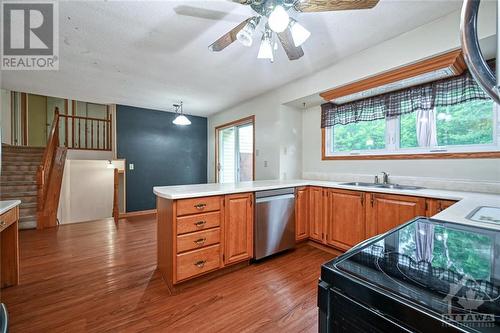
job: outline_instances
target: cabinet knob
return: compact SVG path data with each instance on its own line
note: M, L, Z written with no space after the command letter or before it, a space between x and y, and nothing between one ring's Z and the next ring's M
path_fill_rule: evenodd
M201 260L197 261L193 264L199 268L203 268L205 264L208 261L204 260Z
M203 221L198 221L194 223L195 226L199 228L205 227L204 226L206 223L206 221L202 220Z
M2 226L2 227L6 225L6 222L3 220L0 221L0 226Z
M199 246L203 246L206 241L206 240L205 236L204 238L201 238L194 241L195 244Z

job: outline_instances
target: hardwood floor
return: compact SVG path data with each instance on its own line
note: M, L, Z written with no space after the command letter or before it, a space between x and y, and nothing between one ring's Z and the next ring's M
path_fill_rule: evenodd
M317 332L316 288L321 264L334 256L310 246L304 246L292 251L189 288L177 295L171 295L156 268L156 225L153 217L138 217L119 220L118 227L110 220L67 225L52 229L20 231L20 285L2 290L2 301L6 303L10 317L10 332L212 332Z

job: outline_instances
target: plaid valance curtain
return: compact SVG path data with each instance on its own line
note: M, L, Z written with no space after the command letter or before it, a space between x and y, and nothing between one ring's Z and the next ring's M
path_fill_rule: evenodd
M486 100L490 98L477 84L468 71L458 76L451 77L412 87L338 105L330 102L321 105L322 109L321 126L323 128L333 126L339 124L343 125L363 121L369 121L393 117L418 111L432 110L436 107L450 106L466 102L472 100ZM488 62L489 66L494 68L494 62Z

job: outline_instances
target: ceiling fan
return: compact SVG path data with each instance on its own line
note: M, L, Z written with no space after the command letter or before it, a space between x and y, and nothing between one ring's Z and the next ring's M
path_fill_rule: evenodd
M377 4L379 0L229 0L237 3L250 6L258 15L249 18L242 22L227 33L222 36L209 46L209 50L216 52L221 51L231 44L236 40L245 46L250 47L253 42L253 34L262 23L263 29L261 43L257 57L260 59L267 59L274 63L274 53L278 48L278 39L290 60L295 60L301 58L304 54L303 50L301 46L310 36L310 32L288 14L296 12L314 12L335 11L372 8Z

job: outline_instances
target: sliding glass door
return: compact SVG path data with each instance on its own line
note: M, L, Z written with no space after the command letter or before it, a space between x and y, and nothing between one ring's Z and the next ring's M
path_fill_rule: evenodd
M217 145L216 152L217 160L216 164L217 174L217 182L224 183L231 183L245 181L250 181L254 179L254 126L253 117L216 128L217 138Z

